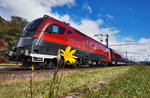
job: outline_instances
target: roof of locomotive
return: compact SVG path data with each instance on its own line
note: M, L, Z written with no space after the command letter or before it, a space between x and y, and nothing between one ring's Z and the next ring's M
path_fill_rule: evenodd
M107 48L106 45L102 44L102 43L97 41L91 37L83 33L71 26L69 25L71 24L64 22L66 21L61 21L49 16L43 16L51 19L54 21L60 22L61 23L65 25L73 30L78 33L84 36L88 39L96 43L100 44L105 47Z

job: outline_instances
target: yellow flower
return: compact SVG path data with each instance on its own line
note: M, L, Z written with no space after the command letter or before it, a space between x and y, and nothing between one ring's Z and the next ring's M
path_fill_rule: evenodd
M33 72L34 69L34 65L33 64L31 68Z
M66 47L65 51L61 49L61 51L62 53L61 54L64 57L65 62L68 61L72 64L72 63L75 63L76 60L76 58L79 58L73 55L73 53L75 53L76 52L76 50L71 50L71 47L70 46ZM71 51L70 50L71 50Z

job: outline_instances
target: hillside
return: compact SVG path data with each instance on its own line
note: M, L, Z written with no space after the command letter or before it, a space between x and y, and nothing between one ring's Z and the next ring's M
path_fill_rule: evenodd
M21 17L15 16L11 16L11 20L9 21L6 20L0 16L0 39L5 39L5 44L6 48L10 47L14 45L18 37L18 34L22 32L23 28L25 27L28 22L27 20Z
M1 33L1 32L5 30L5 28L7 28L8 23L5 19L0 16L0 35ZM1 38L1 37L0 36L0 38Z
M0 16L0 25L3 25L1 24L6 25L7 25L8 22L6 20Z

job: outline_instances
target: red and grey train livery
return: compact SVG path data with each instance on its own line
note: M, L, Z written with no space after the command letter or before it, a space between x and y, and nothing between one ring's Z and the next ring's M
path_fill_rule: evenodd
M116 65L126 65L128 61L128 59L116 51L111 49L112 53L111 51L112 56L112 60L111 64Z
M76 64L73 65L75 66L79 66L84 64L93 65L99 65L106 66L109 64L118 64L118 60L120 63L121 59L123 61L122 57L113 50L107 47L99 42L84 34L70 26L67 23L59 21L53 18L46 15L44 17L40 18L37 19L31 22L25 27L18 40L12 49L8 52L8 56L10 57L10 60L23 61L23 65L21 66L25 66L29 67L33 64L36 66L40 67L47 66L53 66L56 61L57 53L58 53L58 49L64 49L68 46L72 46L72 49L78 50L73 54L78 57ZM117 57L120 56L119 58ZM125 59L124 62L126 61Z

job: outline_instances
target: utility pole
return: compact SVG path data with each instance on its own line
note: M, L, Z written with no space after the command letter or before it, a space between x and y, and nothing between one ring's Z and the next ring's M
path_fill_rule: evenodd
M106 36L106 41L105 39L106 43L107 48L108 46L108 39L109 35L107 33Z
M127 50L126 52L126 59L127 57Z

